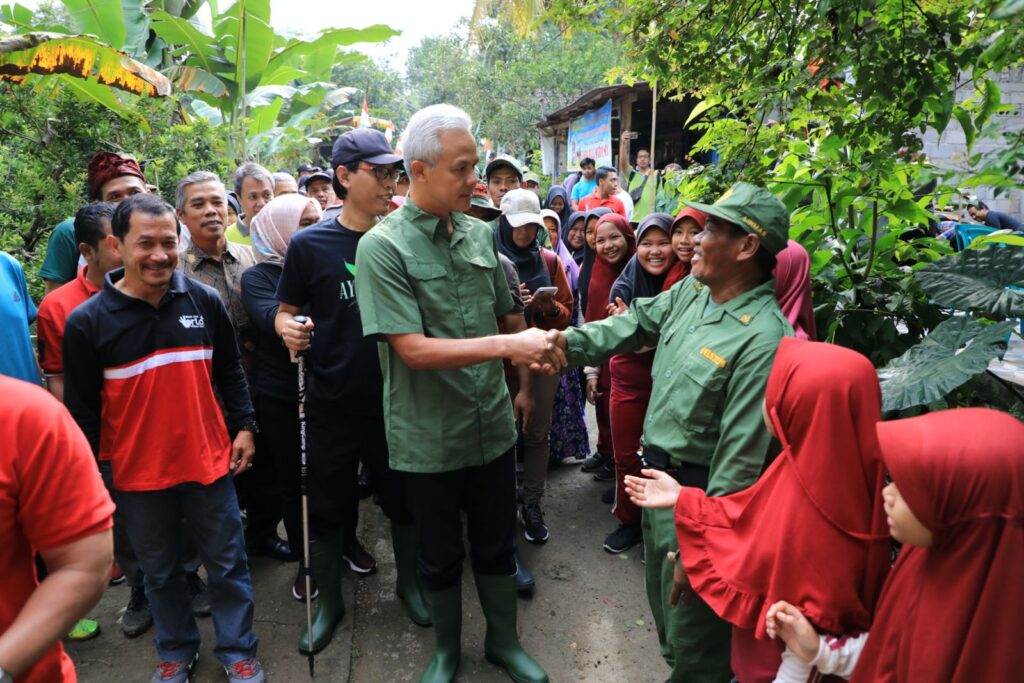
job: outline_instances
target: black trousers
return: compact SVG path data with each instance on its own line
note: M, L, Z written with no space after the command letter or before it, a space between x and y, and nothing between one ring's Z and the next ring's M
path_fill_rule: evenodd
M233 478L237 497L240 508L245 509L247 516L245 535L247 542L257 542L263 539L277 536L277 526L282 518L281 500L275 480L276 476L275 457L265 447L261 447L260 435L256 435L256 450L253 461L253 467L248 471Z
M354 406L341 402L324 402L312 398L307 401L307 461L309 469L310 534L314 539L341 535L346 545L355 538L358 521L358 466L360 462L368 468L378 503L387 517L394 522L411 524L413 520L406 501L402 475L391 470L388 464L388 452L383 416L353 413Z
M251 470L262 469L261 476L269 477L280 515L283 520L288 540L294 551L300 551L302 538L300 482L300 440L297 402L291 402L265 397L257 397L255 401L256 414L260 429L256 438L257 468ZM254 524L253 511L249 511L249 529L261 529L265 532L271 516L258 513ZM276 519L273 523L276 529Z
M462 514L466 515L471 560L474 571L480 575L515 575L516 482L514 448L510 450L486 465L439 473L404 473L405 485L420 536L418 567L420 578L428 589L436 591L452 587L460 581L465 554L463 539Z

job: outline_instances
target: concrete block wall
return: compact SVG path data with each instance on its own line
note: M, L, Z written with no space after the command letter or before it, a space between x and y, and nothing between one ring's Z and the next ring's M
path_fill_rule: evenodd
M923 136L924 150L933 164L939 167L964 171L968 170L966 138L955 117L941 136L931 129ZM999 73L996 80L1002 95L1002 104L1015 106L1015 110L995 115L1005 131L1019 130L1024 127L1024 68L1015 68ZM991 188L979 187L973 192L991 208L1009 213L1019 218L1024 216L1024 191L1012 191L994 199ZM986 140L976 143L973 153L988 153L1000 147L998 142ZM975 92L972 87L966 86L958 90L957 101L963 101Z

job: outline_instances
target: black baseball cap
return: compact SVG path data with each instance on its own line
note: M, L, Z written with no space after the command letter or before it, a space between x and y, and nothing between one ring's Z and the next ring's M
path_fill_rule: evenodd
M332 174L326 171L318 170L304 177L299 181L298 186L300 190L305 191L309 183L315 180L322 180L330 183L332 179Z
M381 131L370 128L357 128L345 132L338 136L333 146L332 153L332 166L337 167L360 161L375 165L389 165L398 163L402 161L402 157L394 153L390 145Z
M313 165L304 163L300 165L297 169L298 174L299 173L321 171L322 169L318 166Z

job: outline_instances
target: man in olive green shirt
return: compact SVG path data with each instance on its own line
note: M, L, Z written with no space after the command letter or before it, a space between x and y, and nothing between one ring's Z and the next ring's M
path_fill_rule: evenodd
M793 331L776 304L772 275L776 254L787 244L789 219L785 207L766 190L739 182L712 205L686 203L710 215L695 249L692 275L657 297L634 300L628 312L549 337L565 350L570 364L596 366L616 354L634 352L644 347L656 347L653 369L653 386L642 440L645 465L671 472L682 484L704 488L710 495L723 495L746 488L757 480L765 467L770 437L763 424L761 408L766 383L780 339ZM665 659L672 669L671 681L721 683L730 680L730 626L700 600L670 608L669 603L675 569L667 554L678 549L672 510L643 510L647 592Z
M548 675L520 646L516 629L515 500L515 416L528 423L532 409L530 363L551 371L565 362L564 354L537 329L528 329L515 307L497 252L492 230L484 223L466 215L476 181L477 148L468 115L452 105L436 105L417 112L408 123L403 151L411 182L408 200L361 239L356 256L356 294L365 333L387 340L379 348L384 381L384 410L391 468L405 473L405 487L420 535L419 572L435 632L436 650L421 682L448 683L454 679L461 654L461 578L464 556L462 514L467 518L473 568L487 627L484 654L522 683L546 683ZM511 358L526 385L511 403L504 379L501 358ZM498 321L513 334L499 335Z

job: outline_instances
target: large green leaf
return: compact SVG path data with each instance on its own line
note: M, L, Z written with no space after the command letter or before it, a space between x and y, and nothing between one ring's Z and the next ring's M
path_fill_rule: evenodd
M216 97L225 97L230 93L224 83L216 76L202 69L186 65L180 65L168 69L164 74L173 80L175 87L182 91L207 93Z
M343 28L332 28L324 30L313 40L292 39L280 50L276 52L267 68L268 74L283 65L297 65L301 60L306 70L315 78L325 78L334 64L333 57L336 53L338 47L362 43L382 42L401 33L385 25L374 25L363 29Z
M917 280L933 300L941 306L993 315L1008 316L1024 316L1024 292L1007 289L1012 285L1024 285L1024 247L1007 245L978 250L969 249L947 257L928 265L915 273Z
M78 36L50 33L30 33L21 35L0 38L0 80L18 80L29 74L63 74L134 93L149 96L168 96L171 91L171 81L151 68L106 45L100 43L90 36Z
M1007 336L1015 324L1011 320L987 326L968 316L956 316L941 323L920 343L878 370L883 399L883 411L901 410L937 401L987 368L989 362L1005 350Z
M240 84L244 81L246 90L253 90L259 83L262 75L267 68L274 48L274 32L270 25L270 0L234 0L236 1L214 20L214 29L218 42L224 50L227 57L235 62L235 81Z
M195 65L210 73L215 71L215 61L219 55L216 43L213 37L203 32L200 27L189 21L176 17L162 10L156 10L151 14L153 31L169 44L184 50L190 55L190 59L195 60Z

